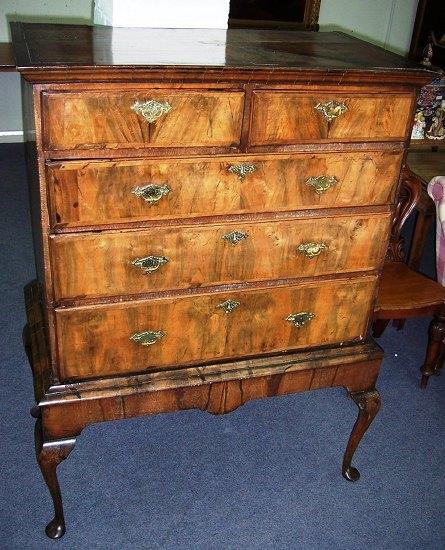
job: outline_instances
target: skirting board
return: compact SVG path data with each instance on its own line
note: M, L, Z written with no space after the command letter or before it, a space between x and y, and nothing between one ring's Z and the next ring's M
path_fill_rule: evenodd
M15 143L22 142L24 141L24 137L23 131L0 131L0 143Z

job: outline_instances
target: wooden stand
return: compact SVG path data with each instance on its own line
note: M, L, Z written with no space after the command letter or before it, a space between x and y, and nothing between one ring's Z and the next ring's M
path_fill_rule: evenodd
M200 367L190 367L171 371L165 370L130 378L120 378L75 383L67 385L52 385L45 394L42 390L50 371L50 363L44 336L42 310L40 306L38 284L34 282L24 287L28 322L24 330L24 343L33 373L37 405L31 409L31 414L37 418L35 432L37 460L53 500L55 516L46 527L46 534L51 538L61 538L65 532L65 524L61 493L56 471L59 464L68 457L74 447L77 437L87 425L99 422L187 409L198 409L215 414L229 413L250 400L329 387L343 386L359 408L358 417L351 433L343 459L342 474L347 480L358 481L360 473L350 463L361 439L379 410L380 398L375 386L383 355L381 350L373 341L332 349L320 349L307 352L285 354Z

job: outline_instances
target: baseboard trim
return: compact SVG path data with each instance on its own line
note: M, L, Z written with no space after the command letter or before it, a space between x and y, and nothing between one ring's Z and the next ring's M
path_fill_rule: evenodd
M23 131L0 131L0 143L12 143L23 142L24 140L24 135Z

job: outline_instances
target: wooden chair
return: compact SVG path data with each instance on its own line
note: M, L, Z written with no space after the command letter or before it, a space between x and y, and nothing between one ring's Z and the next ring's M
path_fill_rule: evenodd
M424 363L421 368L422 375L421 382L421 387L426 388L430 376L439 373L444 357L444 349L442 345L445 335L445 288L438 283L409 267L405 262L405 255L403 249L403 240L400 235L401 228L421 197L421 181L409 168L405 167L402 173L399 193L387 255L375 309L373 329L373 336L379 338L392 319L399 331L403 327L405 319L409 318L434 315L429 327L427 348Z

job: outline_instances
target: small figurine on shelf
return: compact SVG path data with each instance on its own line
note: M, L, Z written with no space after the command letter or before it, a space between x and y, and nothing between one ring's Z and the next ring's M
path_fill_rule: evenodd
M431 66L431 60L433 56L433 47L431 42L428 42L426 46L424 48L422 52L422 59L421 64L425 66Z
M411 138L414 139L424 139L425 137L425 127L426 123L425 121L425 117L422 111L417 111L414 118L414 124L413 126Z
M432 122L430 126L426 132L426 137L430 139L440 140L445 138L445 100L442 100L439 106L434 114L432 118Z

